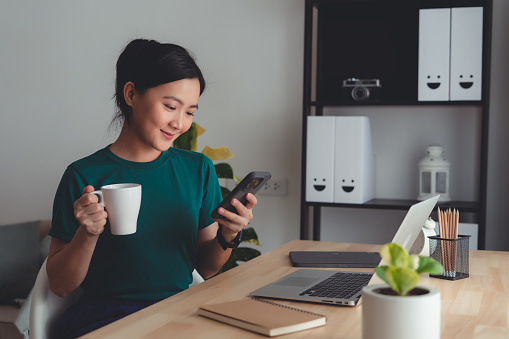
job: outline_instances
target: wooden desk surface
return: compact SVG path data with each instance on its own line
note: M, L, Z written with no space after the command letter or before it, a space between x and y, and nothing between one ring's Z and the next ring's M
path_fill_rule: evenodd
M302 250L377 251L380 246L342 243L295 240L220 275L87 335L83 338L259 338L263 336L206 318L197 315L196 311L200 305L248 298L250 292L297 269L291 266L288 256L290 250ZM442 303L442 338L484 338L488 339L509 338L509 252L479 251L470 251L470 278L454 281L450 281L422 276L420 284L436 287L441 293ZM319 328L299 332L283 336L287 338L361 338L361 313L362 305L355 307L346 307L286 301L280 303L327 315L327 325ZM360 271L368 271L371 269L356 269Z

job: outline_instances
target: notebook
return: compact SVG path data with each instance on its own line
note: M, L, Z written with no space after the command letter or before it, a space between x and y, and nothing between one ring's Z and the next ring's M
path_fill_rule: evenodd
M317 267L340 268L372 268L377 267L381 259L381 258L378 252L358 252L336 251L291 251L289 255L292 265L296 267Z
M361 296L361 289L369 283L373 274L368 272L350 272L329 270L309 269L299 269L276 281L266 285L252 292L252 296L269 298L286 299L327 304L347 306L354 306L359 303ZM392 242L398 243L409 250L415 241L426 220L431 213L439 198L439 195L415 204L411 206L393 238Z
M269 336L275 336L304 330L325 325L326 323L326 316L296 308L272 302L266 300L253 298L202 306L198 309L198 314L225 323L248 330Z

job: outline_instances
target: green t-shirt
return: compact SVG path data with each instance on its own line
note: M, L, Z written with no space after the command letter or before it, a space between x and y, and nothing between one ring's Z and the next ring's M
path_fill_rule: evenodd
M53 211L52 227L49 234L68 242L71 241L79 225L74 216L73 204L83 193L84 186L91 185L96 189L108 184L123 183L137 183L142 185L142 198L136 233L130 235L112 236L108 222L98 240L87 275L82 284L86 297L115 297L133 299L163 299L186 289L192 281L192 272L195 266L197 234L198 230L208 226L214 222L209 215L221 200L221 193L216 173L212 161L200 153L192 152L171 148L154 161L146 163L131 162L118 157L111 152L109 146L91 155L71 164L64 173L55 196Z

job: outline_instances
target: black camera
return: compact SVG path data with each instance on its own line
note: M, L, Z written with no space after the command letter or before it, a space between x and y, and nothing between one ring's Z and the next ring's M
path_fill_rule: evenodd
M350 78L343 81L343 95L345 100L349 101L353 100L357 102L377 102L380 98L381 84L379 79L364 79Z

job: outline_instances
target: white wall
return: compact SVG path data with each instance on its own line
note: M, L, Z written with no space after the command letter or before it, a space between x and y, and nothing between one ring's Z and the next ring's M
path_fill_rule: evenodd
M67 164L100 149L115 139L115 131L108 132L107 128L113 115L114 68L117 56L130 39L142 37L181 44L194 52L209 84L194 120L207 129L199 143L213 147L228 146L236 156L230 161L239 177L253 170L269 170L275 178L288 178L289 195L285 197L260 197L252 224L259 234L263 252L299 236L299 220L302 78L304 2L291 0L222 0L82 1L21 1L5 3L0 13L0 120L0 224L51 217L52 199L61 176Z

